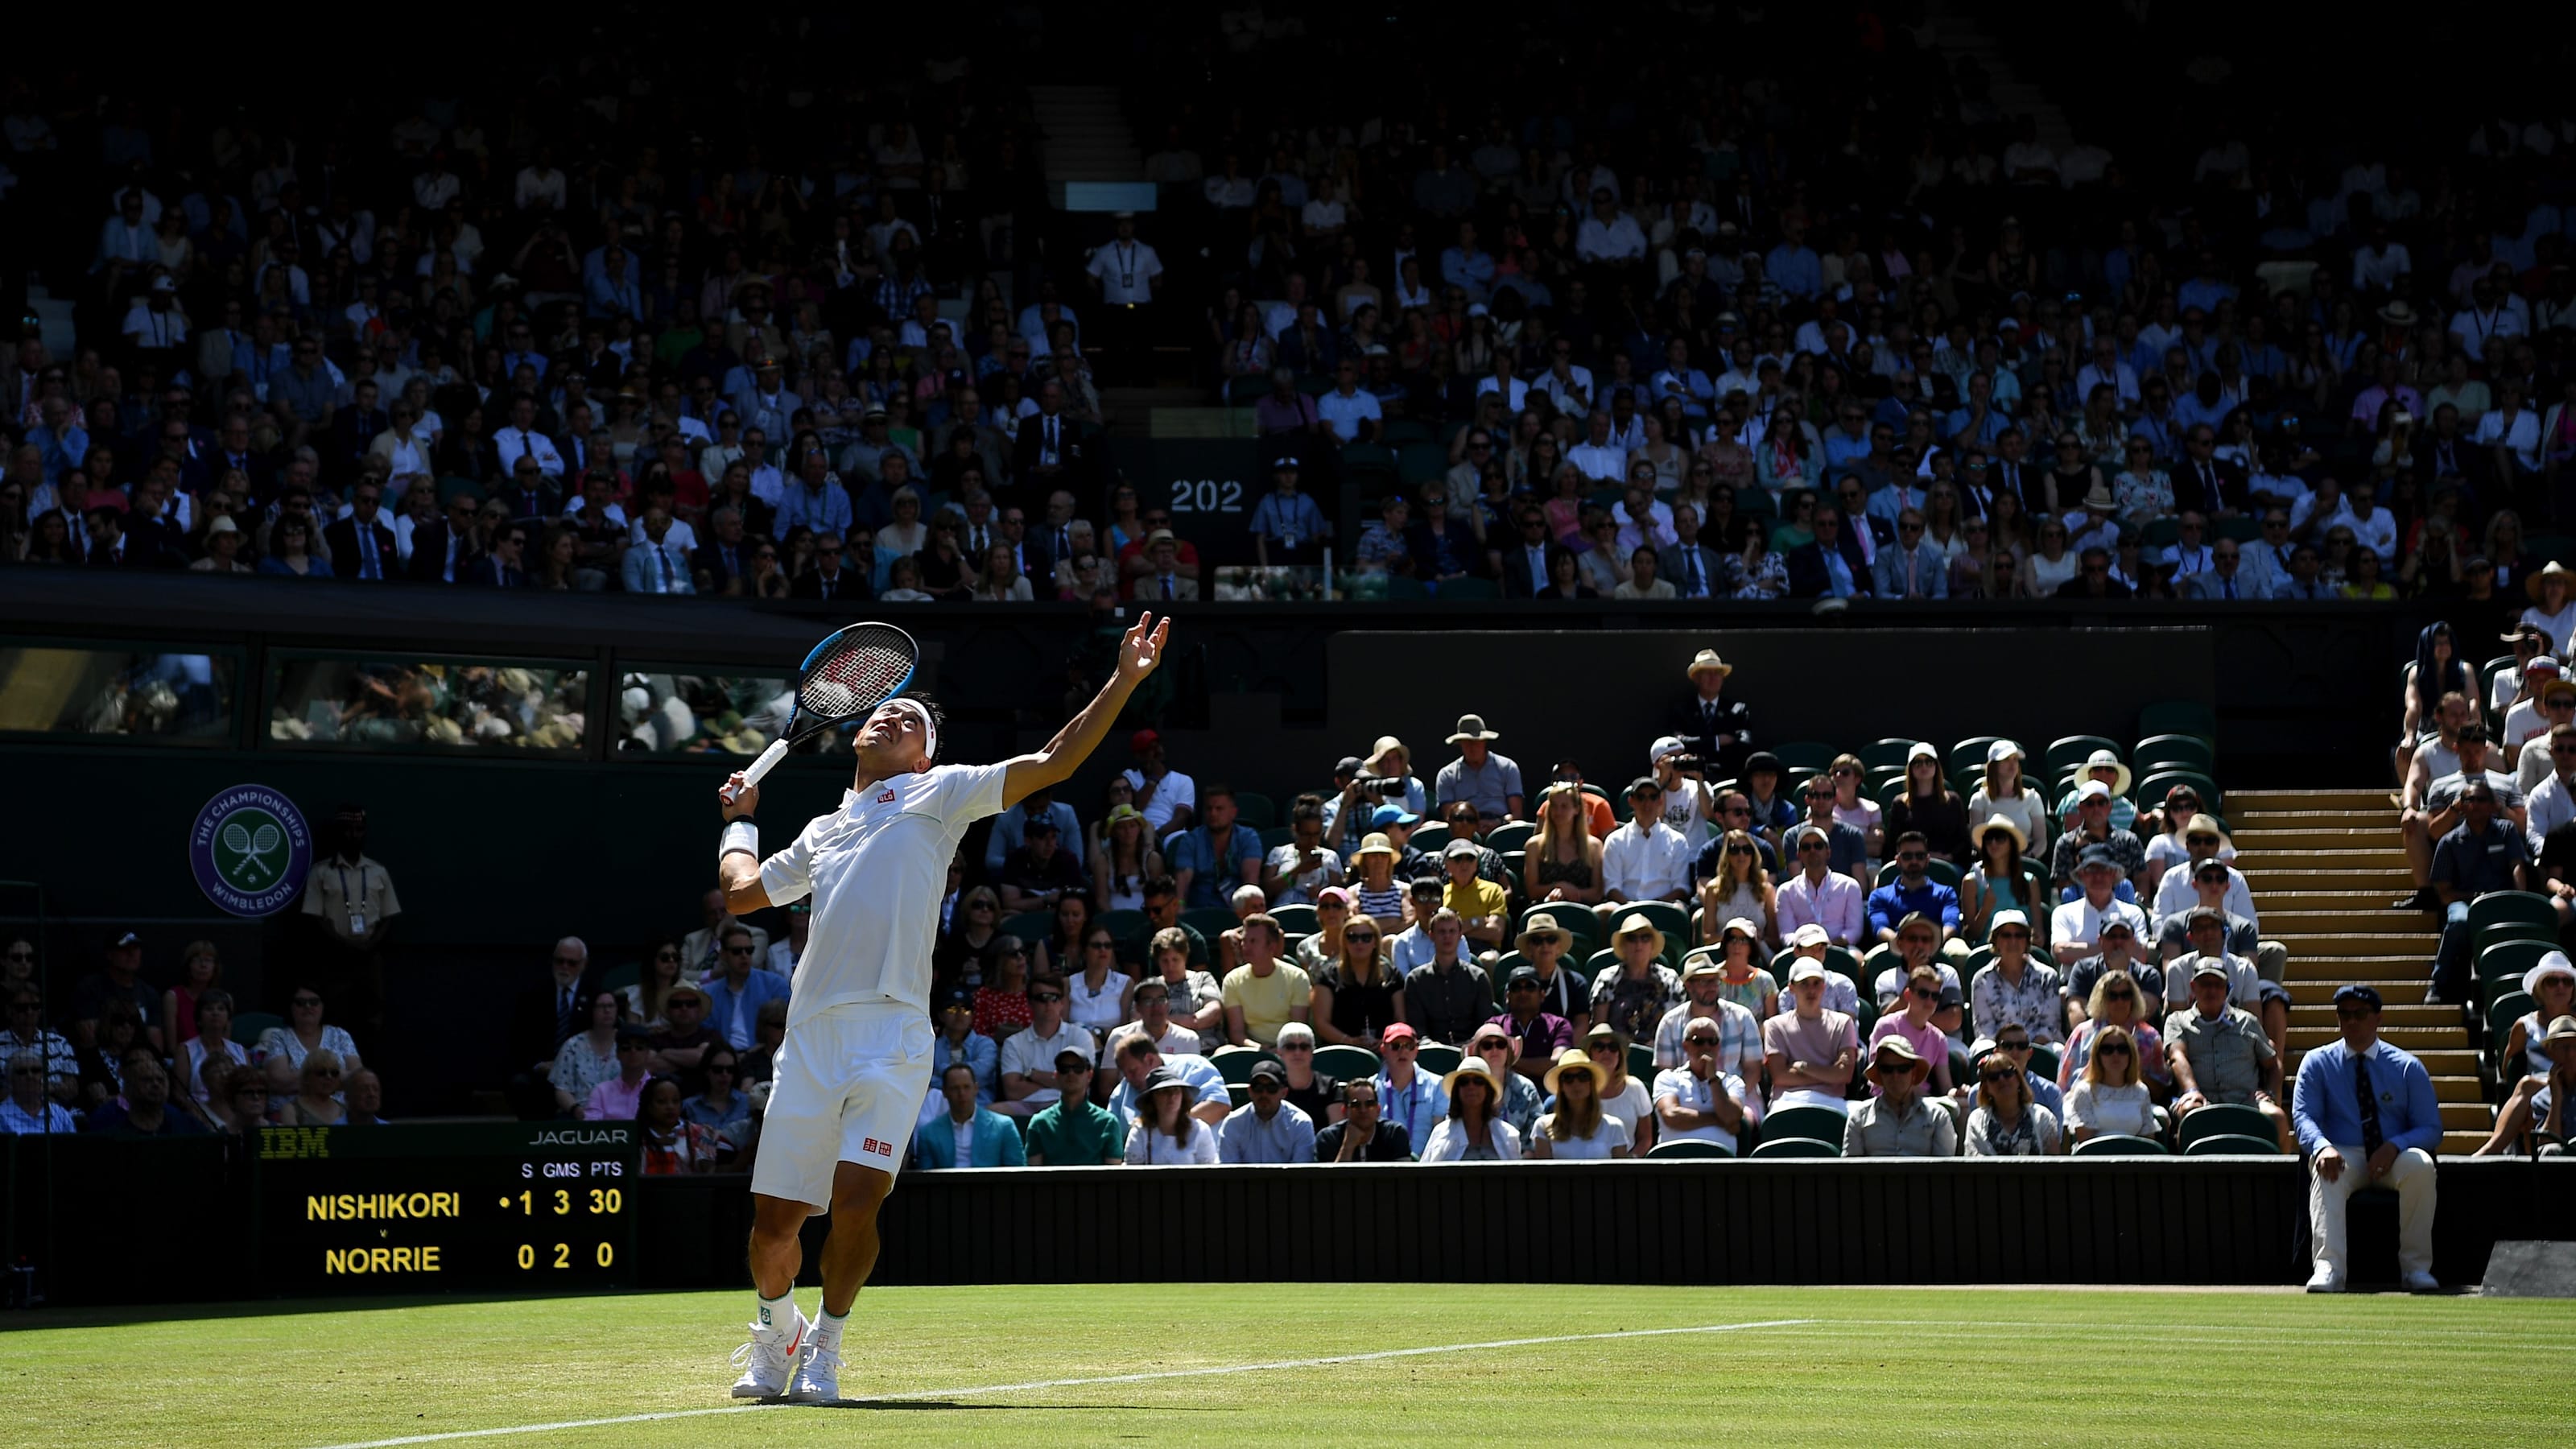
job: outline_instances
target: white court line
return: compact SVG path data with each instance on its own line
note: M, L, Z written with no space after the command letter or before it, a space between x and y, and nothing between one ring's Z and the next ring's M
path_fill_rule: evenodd
M1106 1385L1299 1369L1351 1363L1521 1347L1666 1336L1722 1333L1815 1324L1815 1319L1783 1319L1716 1325L1613 1331L1419 1347L1278 1361L877 1394L867 1396L875 1400L910 1400L987 1395L1052 1388ZM762 1402L567 1421L414 1435L326 1446L330 1449L393 1449L404 1446L552 1432L728 1414L796 1406Z

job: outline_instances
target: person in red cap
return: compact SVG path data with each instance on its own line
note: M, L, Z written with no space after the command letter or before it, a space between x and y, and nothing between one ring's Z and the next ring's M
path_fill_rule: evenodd
M1197 801L1194 779L1168 767L1159 733L1152 728L1135 730L1129 746L1136 765L1122 773L1136 791L1132 803L1144 816L1156 840L1194 825Z

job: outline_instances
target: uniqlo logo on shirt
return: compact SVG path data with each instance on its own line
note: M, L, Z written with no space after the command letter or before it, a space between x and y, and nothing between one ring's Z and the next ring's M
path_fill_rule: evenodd
M876 803L893 803L897 798L897 793L893 788L889 788L876 798Z
M867 1154L890 1158L893 1154L892 1144L870 1137L863 1141L863 1149Z

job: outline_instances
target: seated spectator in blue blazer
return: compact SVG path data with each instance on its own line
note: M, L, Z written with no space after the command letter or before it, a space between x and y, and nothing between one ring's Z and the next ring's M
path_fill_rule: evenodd
M1791 596L1803 598L1866 596L1874 591L1873 573L1858 538L1841 527L1840 510L1819 506L1812 518L1813 541L1790 550L1784 560Z
M973 1069L962 1062L952 1064L942 1076L941 1089L948 1111L919 1127L915 1140L915 1159L920 1168L1025 1166L1025 1152L1019 1130L1009 1119L977 1103L978 1086Z
M720 972L707 975L701 984L708 1005L704 1024L738 1051L747 1051L757 1044L759 1008L771 999L786 1000L790 995L790 980L766 969L757 969L756 941L748 928L735 923L724 932L719 949Z

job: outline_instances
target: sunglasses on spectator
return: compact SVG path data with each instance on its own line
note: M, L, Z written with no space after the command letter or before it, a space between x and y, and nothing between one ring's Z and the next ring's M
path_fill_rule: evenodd
M1590 1045L1587 1049L1587 1055L1610 1055L1615 1056L1619 1054L1620 1048L1614 1043L1604 1042Z
M1064 997L1058 993L1032 993L1028 999L1034 1004L1045 1004L1063 1001Z
M1713 1049L1719 1045L1718 1038L1712 1035L1698 1034L1685 1037L1685 1046L1691 1048L1706 1048Z
M728 1062L706 1063L703 1068L704 1072L710 1075L721 1073L732 1075L736 1073L737 1069L734 1064Z
M1315 1048L1309 1043L1283 1043L1278 1046L1278 1050L1285 1052L1312 1052Z
M2124 1045L2111 1044L2098 1048L2098 1054L2106 1057L2111 1056L2126 1056L2130 1054L2130 1048Z
M1981 1074L1981 1080L1990 1083L2000 1083L2014 1080L2019 1073L2011 1070L1988 1071Z
M1363 944L1370 944L1379 939L1378 933L1371 931L1358 931L1346 930L1344 934L1345 941Z
M1384 1049L1391 1052L1413 1052L1418 1051L1418 1043L1411 1040L1398 1040L1384 1043Z
M290 1005L297 1008L318 1007L324 1005L319 997L306 995L294 997L290 1001Z
M1729 846L1724 853L1729 856L1753 856L1758 854L1755 848L1748 846Z
M2105 1000L2134 1000L2136 995L2133 991L2125 989L2104 992Z
M739 947L726 946L723 954L730 955L743 955L747 956L753 954L753 948L749 946Z
M1918 987L1909 988L1909 994L1919 999L1936 1000L1940 994L1937 989Z
M1998 1049L2011 1052L2028 1051L2032 1049L2032 1042L2026 1040L2003 1041L1997 1043Z

